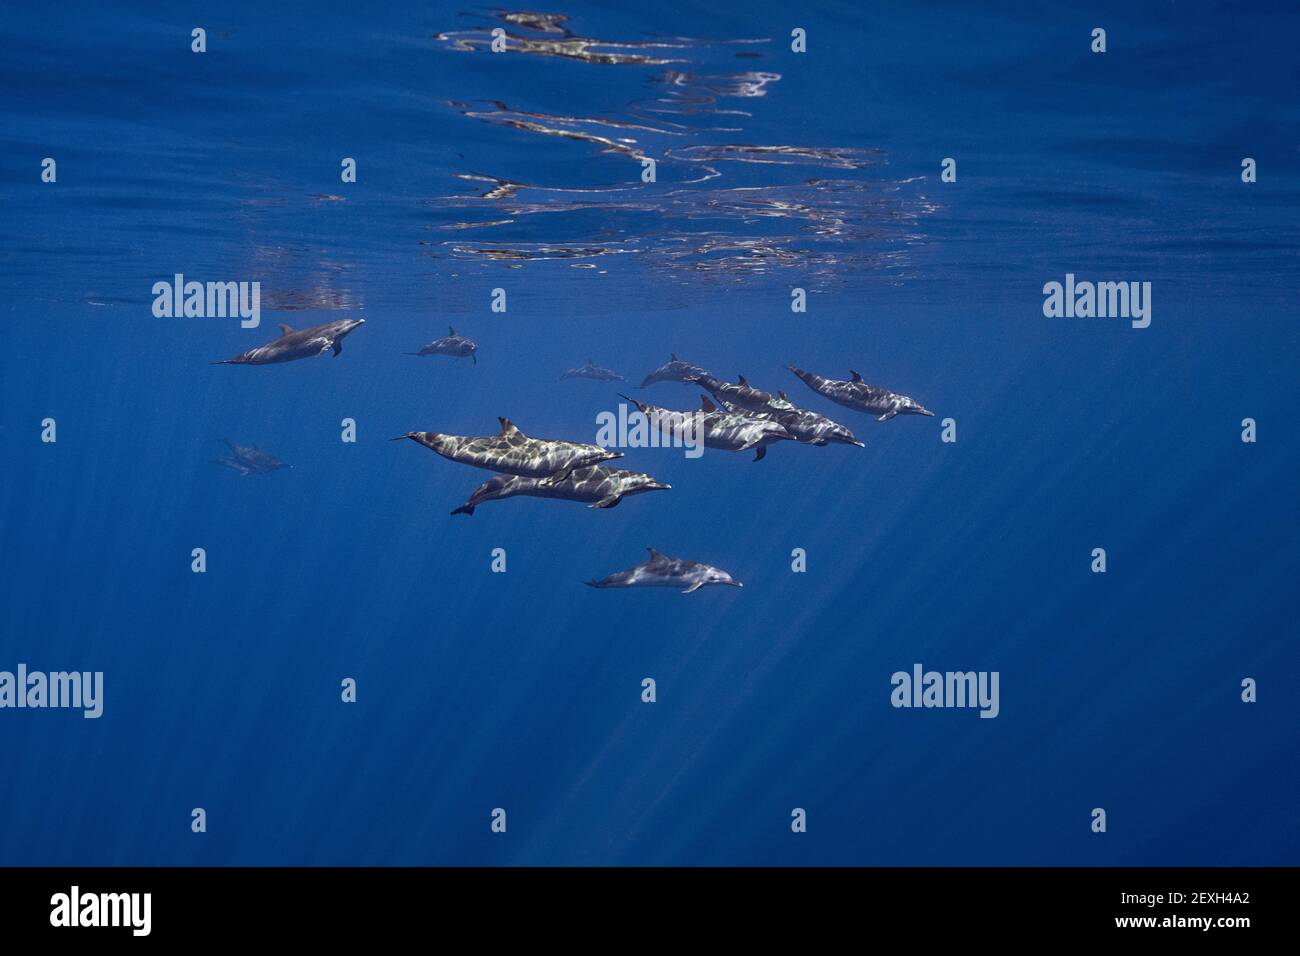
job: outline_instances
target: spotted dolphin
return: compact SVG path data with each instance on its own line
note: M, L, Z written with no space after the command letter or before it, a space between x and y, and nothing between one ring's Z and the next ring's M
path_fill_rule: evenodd
M227 439L223 439L231 453L230 457L223 459L215 459L212 463L227 467L238 472L241 477L253 474L263 474L285 468L292 467L274 456L262 451L255 446L238 444Z
M864 447L864 443L857 439L849 428L819 413L794 406L783 391L777 393L777 397L770 410L747 413L755 416L778 422L800 443L823 447L829 443L841 443ZM730 410L739 410L725 401L720 403Z
M690 381L707 390L717 399L746 410L758 412L772 410L779 404L775 396L763 390L751 387L743 375L738 377L738 383L728 383L710 375L694 376Z
M476 364L477 343L465 336L458 334L454 328L449 326L449 332L448 336L435 340L424 346L417 352L405 353L416 356L445 355L457 358L470 357L473 363Z
M640 387L644 388L652 384L663 381L689 382L691 378L709 374L707 370L699 366L679 360L673 352L668 362L653 371L645 377Z
M616 507L625 497L650 491L671 489L671 485L658 481L648 474L613 468L605 465L595 465L573 470L563 481L548 483L544 480L513 475L496 475L475 490L465 504L453 510L451 514L473 514L477 506L487 501L498 500L519 496L542 497L584 502L590 502L589 507L604 509Z
M933 413L911 398L878 386L867 384L856 371L851 371L851 380L847 381L830 379L789 365L790 370L814 391L845 407L877 416L880 422L888 421L900 414L933 417Z
M459 436L428 432L411 432L393 439L399 441L408 438L453 461L501 473L545 480L550 484L561 482L576 469L623 457L623 453L609 450L599 445L526 437L509 419L498 418L502 430L495 436Z
M793 436L778 422L761 418L744 412L718 410L706 397L699 412L683 412L662 408L621 395L627 401L635 405L652 427L662 434L699 438L695 431L697 427L703 431L703 443L706 448L730 451L756 450L754 461L764 459L768 445L778 440L794 440Z
M297 331L287 324L280 323L281 336L271 342L247 351L230 359L211 363L216 364L241 364L258 365L279 363L314 357L332 350L335 356L341 354L343 338L364 323L365 319L349 319L335 321Z
M649 547L650 559L630 569L618 572L601 579L586 582L592 588L681 587L684 594L688 594L704 586L715 585L743 586L742 582L735 580L729 573L708 564L682 559L670 558Z
M589 358L585 365L569 369L560 375L560 380L583 378L604 382L617 381L624 381L624 377L610 369L602 366L596 365L593 360Z

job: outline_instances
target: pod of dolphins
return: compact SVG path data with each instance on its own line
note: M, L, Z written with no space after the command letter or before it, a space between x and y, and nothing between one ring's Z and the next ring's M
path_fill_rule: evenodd
M462 436L423 431L399 435L394 441L410 439L449 460L496 473L450 513L470 515L484 502L522 496L585 502L593 509L615 508L625 497L672 488L649 475L604 464L624 455L599 445L528 436L503 416L496 435ZM767 447L781 440L816 446L838 443L866 447L847 427L819 413L796 406L782 390L773 394L750 385L743 375L734 383L720 380L701 367L671 356L669 361L643 378L640 388L671 380L704 390L699 411L675 411L625 396L660 434L682 434L699 420L703 447L728 451L755 450L754 462L765 458ZM727 572L708 564L665 556L651 547L648 561L587 584L594 588L676 587L687 593L714 585L744 587ZM789 365L789 370L816 393L837 404L887 422L900 415L934 416L913 398L865 382L855 370L849 380L835 380ZM216 364L273 364L341 352L343 339L366 320L339 320L299 331L281 323L281 337ZM255 447L227 442L232 457L215 461L244 475L269 472L289 466ZM478 344L449 327L449 334L407 355L467 357L476 365ZM563 373L559 379L587 379L603 382L624 381L623 376L590 360Z

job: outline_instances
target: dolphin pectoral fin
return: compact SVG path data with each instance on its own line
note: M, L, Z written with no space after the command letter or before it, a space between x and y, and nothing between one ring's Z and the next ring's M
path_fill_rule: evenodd
M687 588L680 593L689 594L697 590L702 586L703 582L695 582Z
M604 498L589 506L589 507L594 508L607 509L615 507L622 501L623 496L621 494L617 495L611 495Z
M566 480L574 469L574 465L570 464L561 468L549 476L540 480L539 484L546 486L551 486L559 484Z
M331 344L334 356L336 357L341 354L342 348L341 340L334 340Z
M897 416L897 412L893 411L889 411L881 415L877 420L879 422L886 422Z
M766 446L759 446L756 451L756 455L753 461L757 462L765 457L767 449Z

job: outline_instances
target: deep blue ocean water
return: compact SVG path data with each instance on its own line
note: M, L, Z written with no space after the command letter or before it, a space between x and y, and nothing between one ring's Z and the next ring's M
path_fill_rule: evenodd
M1300 159L1296 8L1281 4L1032 4L792 5L566 4L548 21L447 4L279 6L7 8L0 26L0 284L6 329L0 357L0 669L104 671L104 713L0 709L0 864L1291 864L1300 862L1296 633ZM607 511L533 498L490 503L469 518L447 514L489 475L387 439L413 429L483 435L506 415L529 434L592 441L596 416L673 352L733 381L737 374L850 425L867 448L774 446L766 457L634 448L624 462L674 485ZM919 661L928 669L999 671L1001 714L893 708L890 675ZM172 277L262 282L262 323L153 317L151 286ZM1152 282L1152 323L1043 317L1042 285L1065 277ZM745 589L592 591L580 583L641 562L645 547L726 567ZM852 368L937 412L882 424L816 397L783 368L791 363L842 379ZM269 367L210 366L277 333L346 317L366 318L338 356ZM225 437L262 447L295 467L246 478L212 464ZM479 341L478 363L404 356L452 326ZM693 408L698 390L667 383L629 394L669 407ZM628 384L557 380L589 357L624 374ZM505 54L487 50L494 26L510 34ZM641 156L657 159L657 182L641 182ZM357 182L340 182L341 158L357 159ZM808 290L808 312L791 313L793 287ZM207 29L207 53L190 52L194 26ZM1108 552L1107 573L1089 572L1094 547ZM808 572L791 573L791 549L806 549ZM1240 701L1243 678L1258 681L1258 703ZM1095 26L1107 29L1107 52L1089 52ZM1241 182L1242 158L1258 161L1258 182ZM358 681L357 703L340 702L343 678ZM492 549L507 550L508 572L491 573ZM642 678L657 680L657 703L641 702ZM57 182L41 182L42 158L57 159ZM207 573L190 573L194 547L206 549ZM190 832L194 807L207 810L207 833ZM495 807L508 811L507 833L489 830ZM940 181L943 158L957 159L957 182ZM790 51L794 27L807 30L807 53ZM807 810L807 833L791 833L794 807ZM1094 807L1107 810L1107 833L1090 831ZM492 289L507 290L507 312L490 311Z

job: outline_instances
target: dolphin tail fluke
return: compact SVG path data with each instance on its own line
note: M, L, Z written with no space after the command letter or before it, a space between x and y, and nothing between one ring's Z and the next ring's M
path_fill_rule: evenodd
M475 510L475 505L466 504L457 508L450 512L451 515L464 514L472 516Z
M413 433L407 433L390 439L390 441L398 441L405 440L412 437Z
M602 588L603 586L600 581L594 579L584 582L587 586L598 589Z

